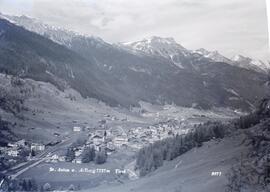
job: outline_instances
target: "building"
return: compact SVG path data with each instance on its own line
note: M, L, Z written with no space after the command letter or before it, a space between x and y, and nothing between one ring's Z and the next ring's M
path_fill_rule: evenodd
M60 134L55 132L53 135L57 137L61 136L60 135Z
M59 156L58 161L61 162L65 162L65 156Z
M124 145L127 145L128 143L128 139L125 137L118 137L114 138L113 142L116 147L120 147Z
M11 148L17 148L18 146L18 144L16 143L8 143L8 145L7 146Z
M98 145L93 145L95 151L101 151L102 145L100 144Z
M77 150L75 152L75 157L78 157L82 154L83 150L81 149Z
M13 157L17 157L19 153L20 152L16 149L12 149L8 151L8 155Z
M105 142L106 132L107 131L102 130L98 130L96 131L95 132L95 133L92 137L93 144L97 146L100 145Z
M50 159L51 162L56 163L58 162L59 158L60 157L56 154L54 154Z
M95 145L99 145L103 143L104 142L104 138L97 135L96 135L92 137L93 143Z
M82 164L82 159L81 158L77 158L73 160L72 163L81 164Z
M106 137L107 135L107 134L106 130L100 129L98 130L96 130L94 135L99 135L101 137Z
M74 133L75 132L80 132L82 130L81 127L75 126L73 128Z
M30 150L31 148L31 152L32 150L37 151L44 151L45 149L45 145L42 144L32 143L31 146Z
M116 150L116 149L113 143L112 142L108 142L110 143L107 143L106 147L106 151L108 155L109 155Z
M26 142L23 138L22 140L20 140L16 142L17 146L21 147L25 147L26 146Z

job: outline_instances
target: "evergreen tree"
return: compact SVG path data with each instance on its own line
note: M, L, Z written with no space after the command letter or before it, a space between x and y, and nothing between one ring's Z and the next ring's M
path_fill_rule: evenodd
M106 162L107 157L106 153L104 149L100 150L102 151L96 153L95 158L95 163L98 164L102 164Z
M66 155L66 161L69 162L73 161L75 157L75 153L73 149L74 148L69 147L67 150Z
M35 156L36 154L34 150L31 150L31 156Z
M88 147L86 148L85 148L82 154L82 162L85 163L89 163L89 162L94 160L95 156L95 149L92 147Z

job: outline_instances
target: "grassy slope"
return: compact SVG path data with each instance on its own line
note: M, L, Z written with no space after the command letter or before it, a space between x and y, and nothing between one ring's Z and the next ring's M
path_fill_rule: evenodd
M226 173L230 170L231 166L245 149L243 146L240 146L241 140L243 136L239 135L231 138L227 138L220 142L214 141L206 143L200 148L194 149L174 160L166 164L150 175L135 181L127 183L123 185L118 185L113 187L109 186L104 186L94 189L95 192L130 192L128 191L137 192L180 192L178 191L187 192L199 192L220 191L224 191L227 182ZM222 176L211 176L212 171L222 171Z
M85 99L81 97L79 93L71 89L65 90L65 92L60 91L54 86L49 83L39 82L27 79L26 83L34 87L34 91L31 96L26 102L25 105L30 110L26 111L23 111L22 114L25 118L25 120L18 119L11 114L0 109L1 115L5 120L12 122L16 122L17 126L13 128L14 133L23 138L39 141L47 141L55 138L53 135L54 131L62 134L60 135L68 135L72 130L73 126L79 126L92 128L98 125L98 121L104 118L104 115L109 114L115 116L120 120L127 117L127 113L105 105L93 99ZM9 83L9 80L5 76L0 74L0 80L4 85ZM135 116L130 119L135 122L140 122L140 118ZM76 101L71 101L67 96L71 95L76 97ZM77 123L73 123L73 119L77 121Z

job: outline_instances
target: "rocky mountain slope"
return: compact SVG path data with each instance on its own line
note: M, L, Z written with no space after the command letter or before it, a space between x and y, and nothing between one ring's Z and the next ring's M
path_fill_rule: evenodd
M184 47L180 45L172 38L162 38L155 36L148 38L146 38L140 41L116 44L116 46L120 46L131 50L137 52L141 52L152 55L161 56L172 60L175 64L179 64L177 57L175 58L177 52L182 52L186 56L192 53L197 53L210 60L217 62L224 62L236 66L260 72L268 72L270 67L268 63L240 55L236 55L232 58L228 58L224 56L217 51L210 51L203 48L198 49L193 51L185 49ZM8 20L13 23L24 27L28 30L32 31L47 37L56 42L71 48L74 47L74 39L80 38L84 41L88 41L88 43L96 45L96 47L105 47L109 45L108 43L104 42L101 38L87 35L80 34L76 32L71 31L58 27L51 26L44 23L36 19L25 16L15 16L7 15L0 13L0 17Z
M224 62L230 64L234 63L229 59L222 55L217 51L209 51L203 48L199 49L198 49L193 52L198 53L202 55L203 55L203 56L213 60L213 61L220 62Z
M230 60L232 60L234 65L244 68L260 72L264 72L268 73L269 71L269 64L267 64L259 60L252 59L248 57L245 57L241 55L236 55Z
M162 38L154 36L152 37L135 42L125 43L119 45L123 47L137 53L143 53L149 55L158 56L163 57L172 61L176 65L181 68L185 67L181 64L185 62L180 58L186 57L190 58L196 56L198 60L208 60L208 62L221 62L246 69L256 71L262 73L268 73L270 65L260 60L257 60L239 55L234 56L230 59L224 56L217 51L209 51L203 48L198 49L194 51L185 49L184 47L179 44L172 38Z

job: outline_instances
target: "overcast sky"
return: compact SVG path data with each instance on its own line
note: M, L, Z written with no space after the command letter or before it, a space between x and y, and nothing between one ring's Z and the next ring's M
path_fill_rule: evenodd
M7 14L22 15L22 14L37 18L47 23L83 33L101 37L106 41L113 43L118 42L135 41L150 36L173 37L179 43L189 49L205 48L211 50L217 50L229 57L235 54L241 54L261 59L269 58L266 5L265 0L0 0L0 11Z

